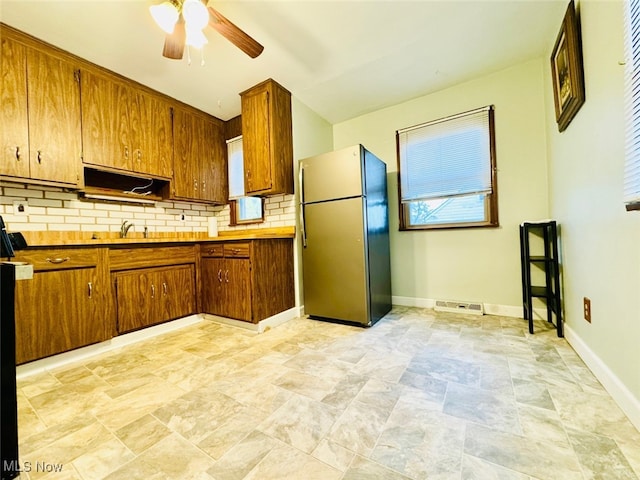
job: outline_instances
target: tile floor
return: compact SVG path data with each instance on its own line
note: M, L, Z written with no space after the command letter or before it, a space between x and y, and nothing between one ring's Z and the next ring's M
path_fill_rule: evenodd
M540 321L533 336L528 334L524 320L503 317L444 314L422 309L398 307L369 330L299 318L259 335L208 320L62 369L34 375L18 382L21 461L25 470L19 479L151 479L234 480L301 479L307 480L404 479L638 479L640 475L640 435L567 343Z

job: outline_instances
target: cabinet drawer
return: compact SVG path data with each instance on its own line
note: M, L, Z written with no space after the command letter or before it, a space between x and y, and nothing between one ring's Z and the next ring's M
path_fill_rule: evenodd
M224 257L224 248L223 244L206 244L201 246L201 257Z
M250 242L244 243L226 243L223 245L224 249L224 256L232 258L234 257L239 258L248 258L250 255Z
M33 265L35 271L60 270L78 268L95 267L98 262L98 249L93 248L85 249L79 249L51 249L25 250L17 252L15 260L29 263Z
M176 246L172 247L151 247L125 248L111 249L109 252L110 270L114 271L148 267L165 266L194 263L196 258L194 246Z

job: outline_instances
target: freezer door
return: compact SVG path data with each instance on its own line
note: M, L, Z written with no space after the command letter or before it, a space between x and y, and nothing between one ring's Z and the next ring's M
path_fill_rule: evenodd
M304 205L307 236L307 243L303 251L304 306L306 315L328 318L369 325L369 293L367 271L366 251L363 220L363 197L354 198L321 203Z
M304 203L315 202L359 196L363 195L362 148L359 144L355 146L300 160L300 177L302 184L302 196L300 200Z

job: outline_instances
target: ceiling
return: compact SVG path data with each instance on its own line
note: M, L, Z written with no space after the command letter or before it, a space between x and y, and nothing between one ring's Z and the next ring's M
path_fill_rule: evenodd
M268 78L273 78L291 91L296 98L331 123L336 123L420 96L547 54L560 26L568 0L421 0L405 1L253 0L211 0L211 5L263 45L264 52L253 60L209 27L204 30L209 42L203 50L204 66L199 51L191 50L191 64L185 59L178 61L161 57L164 34L153 22L147 8L161 0L1 0L0 21L225 120L240 114L240 92Z

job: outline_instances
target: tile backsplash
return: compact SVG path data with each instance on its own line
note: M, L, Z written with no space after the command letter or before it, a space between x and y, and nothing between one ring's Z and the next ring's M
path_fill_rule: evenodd
M133 231L142 232L145 226L151 232L206 232L208 228L208 218L213 217L217 218L218 231L294 226L296 221L294 195L280 195L267 198L265 204L266 213L265 222L243 226L229 227L230 215L229 205L217 206L175 201L159 201L154 204L142 205L83 199L75 192L52 187L16 184L0 181L0 212L7 226L7 231L25 231L118 232L124 219L134 224Z

